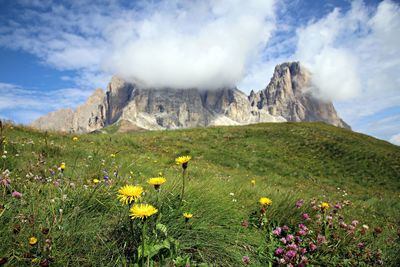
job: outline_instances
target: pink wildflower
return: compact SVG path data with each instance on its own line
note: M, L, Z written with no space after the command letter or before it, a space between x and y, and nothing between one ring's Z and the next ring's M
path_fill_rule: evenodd
M286 241L290 242L291 241L295 238L294 237L292 234L290 234L286 236Z
M22 193L15 191L12 193L12 197L17 198L15 199L20 199L22 197Z
M275 250L274 254L277 256L282 255L284 253L284 249L280 247L279 247Z
M282 229L280 227L278 227L276 228L271 232L275 235L278 236L281 234Z
M301 208L303 206L304 202L304 201L305 200L301 199L297 201L295 205L297 209L298 208Z
M247 265L250 264L250 257L248 256L243 256L242 259L243 263Z
M316 250L317 249L317 245L312 242L309 243L309 248L311 252Z

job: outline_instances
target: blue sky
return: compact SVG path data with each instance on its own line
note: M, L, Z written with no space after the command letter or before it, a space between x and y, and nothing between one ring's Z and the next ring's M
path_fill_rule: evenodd
M288 1L260 0L242 1L238 0L226 1L126 1L110 0L84 1L24 0L0 0L0 117L11 119L19 123L28 123L39 116L63 107L75 107L83 103L95 88L105 88L112 75L116 74L130 81L141 82L150 86L198 87L213 88L236 85L245 92L263 89L269 82L275 65L287 61L301 61L312 73L317 97L333 101L340 116L357 131L400 144L400 60L400 9L398 1L348 1L342 0L312 1L302 0Z

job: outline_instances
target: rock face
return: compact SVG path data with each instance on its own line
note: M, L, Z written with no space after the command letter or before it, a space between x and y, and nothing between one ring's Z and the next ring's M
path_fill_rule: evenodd
M296 61L291 63L284 63L276 66L273 76L268 86L263 90L257 93L251 92L249 99L252 106L256 106L260 109L267 110L271 115L276 116L278 115L283 117L288 121L300 122L301 121L320 121L340 127L346 128L350 128L344 121L339 118L332 103L315 98L311 93L311 74Z
M117 77L113 77L105 93L101 89L97 89L87 102L78 108L75 112L69 109L57 111L40 118L32 123L33 127L41 129L81 133L94 131L118 122L122 131L137 130L147 130L201 127L213 125L239 125L263 122L305 121L322 121L336 126L350 128L338 116L331 102L324 102L313 97L309 89L310 85L310 73L297 62L276 65L274 74L269 84L264 90L257 92L251 92L249 97L235 88L225 88L218 90L176 89L167 88L159 89L150 89L140 88Z
M72 132L81 133L91 132L93 131L102 128L106 125L106 112L107 108L104 102L104 93L102 89L96 89L94 93L89 97L85 104L80 106L74 111L70 109L61 109L57 111L49 113L48 115L41 117L33 122L32 122L31 126L42 130L48 130L74 133Z

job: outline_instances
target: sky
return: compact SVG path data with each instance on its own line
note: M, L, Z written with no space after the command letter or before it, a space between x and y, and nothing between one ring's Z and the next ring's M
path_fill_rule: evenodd
M0 117L19 123L27 123L51 111L67 107L74 108L83 103L95 88L105 88L113 75L117 75L129 81L148 87L201 88L215 89L234 85L246 93L265 89L277 64L289 61L299 61L312 72L312 85L319 90L314 92L316 97L333 102L339 114L354 130L400 145L400 1L356 0L328 0L324 1L300 0L258 0L146 1L112 0L78 1L34 0L0 0Z

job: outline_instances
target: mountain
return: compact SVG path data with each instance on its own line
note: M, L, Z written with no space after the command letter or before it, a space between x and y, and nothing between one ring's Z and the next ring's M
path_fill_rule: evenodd
M252 91L248 96L236 88L224 88L217 90L183 89L163 88L159 89L149 88L142 88L135 84L127 82L117 77L113 77L104 94L103 89L97 89L88 99L86 103L80 106L74 112L70 109L63 109L49 114L34 121L31 126L38 129L80 133L91 132L118 123L121 131L171 129L201 127L215 125L242 125L262 122L309 121L322 121L339 127L350 128L337 114L333 104L313 97L309 89L311 85L311 74L298 61L277 65L270 83L265 89L258 92Z

